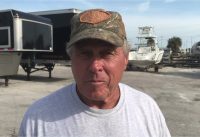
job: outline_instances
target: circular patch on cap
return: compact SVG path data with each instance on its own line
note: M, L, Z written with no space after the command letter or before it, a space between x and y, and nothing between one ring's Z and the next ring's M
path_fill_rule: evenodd
M97 24L106 20L110 18L111 16L111 14L110 13L103 10L89 10L85 12L80 15L80 22L88 23L93 24Z

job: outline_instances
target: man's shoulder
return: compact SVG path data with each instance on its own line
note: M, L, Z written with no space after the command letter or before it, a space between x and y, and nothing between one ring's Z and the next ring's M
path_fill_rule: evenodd
M70 85L69 85L59 89L52 93L36 101L28 108L27 113L35 115L36 113L38 114L47 113L49 111L55 111L53 110L58 108L57 107L65 102L70 96L70 92L72 89L74 85L72 84ZM52 109L49 109L50 108Z
M140 103L150 102L155 103L154 99L149 95L146 93L142 91L136 89L128 85L122 83L118 84L120 85L120 89L123 93L124 92L126 99L132 100L131 101L136 103L137 101L137 103L142 102Z
M123 83L121 83L119 84L120 88L121 91L126 93L127 94L131 94L137 96L139 96L150 97L150 96L143 92L135 88Z
M145 113L147 114L151 112L159 113L160 115L160 110L157 103L156 102L151 96L146 93L133 88L127 85L123 84L121 86L122 92L124 92L125 100L126 104L135 111L137 109L138 113L140 110L141 114Z

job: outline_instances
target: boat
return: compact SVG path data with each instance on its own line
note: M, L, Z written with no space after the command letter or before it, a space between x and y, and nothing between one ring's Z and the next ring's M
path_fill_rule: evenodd
M137 68L145 70L147 70L150 68L154 68L155 72L158 72L161 63L164 50L160 49L158 46L157 36L154 33L154 28L150 26L145 26L143 27L139 27L139 31L137 39L138 39L138 43L134 45L136 45L137 49L129 52L129 59L128 68L130 69Z

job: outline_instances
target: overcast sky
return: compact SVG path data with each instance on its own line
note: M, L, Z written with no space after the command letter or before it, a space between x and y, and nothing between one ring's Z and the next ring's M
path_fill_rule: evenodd
M159 42L160 46L165 47L168 39L174 36L177 36L181 38L183 43L183 48L187 48L191 46L195 42L200 40L200 0L1 0L0 5L0 10L9 9L13 9L22 11L27 12L49 10L66 9L70 8L74 8L82 10L94 8L104 8L104 9L117 11L121 13L123 17L125 24L127 32L128 38L131 44L137 43L136 37L138 32L138 26L154 26L155 32L158 37Z

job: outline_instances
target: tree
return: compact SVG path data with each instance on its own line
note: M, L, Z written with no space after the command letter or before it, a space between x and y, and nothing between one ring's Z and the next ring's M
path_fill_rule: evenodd
M182 46L182 42L181 38L177 37L173 36L175 37L170 38L168 41L167 49L168 48L170 48L172 51L172 53L179 53L180 51L180 47Z

